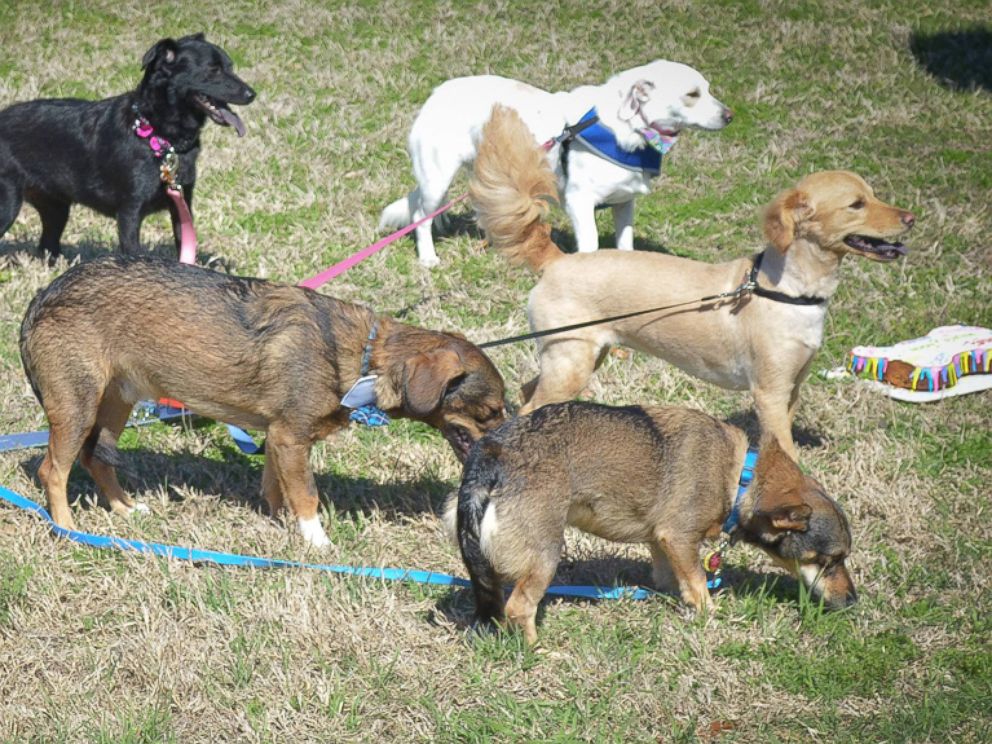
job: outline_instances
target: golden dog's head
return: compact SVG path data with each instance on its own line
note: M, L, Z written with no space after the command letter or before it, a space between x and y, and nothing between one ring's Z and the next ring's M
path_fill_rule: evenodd
M906 253L905 246L891 240L913 226L915 219L910 212L887 204L876 198L872 189L861 177L849 171L823 171L806 176L793 188L779 194L764 212L764 232L770 243L782 252L786 252L795 240L804 239L825 250L841 255L851 253L877 261L891 261Z
M430 335L426 338L418 334L420 342L411 353L402 355L386 367L386 372L376 387L379 405L394 415L422 421L440 430L463 463L473 444L490 430L500 425L506 418L504 381L496 368L481 350L457 334L422 332Z

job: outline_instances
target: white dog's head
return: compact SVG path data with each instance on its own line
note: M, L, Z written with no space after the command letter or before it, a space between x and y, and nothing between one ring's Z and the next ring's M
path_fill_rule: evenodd
M603 99L597 109L604 124L615 130L620 146L631 149L643 146L641 130L650 129L665 137L674 137L684 128L719 130L731 122L734 115L730 109L710 94L708 81L695 69L684 64L662 60L658 60L649 64L621 72L610 79L603 87Z

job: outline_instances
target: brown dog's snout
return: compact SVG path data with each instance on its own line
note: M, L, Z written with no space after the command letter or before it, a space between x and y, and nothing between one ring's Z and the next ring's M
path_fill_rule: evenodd
M915 223L915 216L911 213L903 210L900 214L900 220L907 228L911 228Z

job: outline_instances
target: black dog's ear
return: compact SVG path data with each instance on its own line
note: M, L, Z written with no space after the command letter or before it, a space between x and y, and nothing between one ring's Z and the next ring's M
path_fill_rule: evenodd
M147 68L154 63L160 63L171 64L175 60L178 49L178 44L173 38L164 38L158 42L146 52L142 60L142 69Z
M186 41L205 41L205 37L203 32L198 32L182 37L179 41L180 43Z

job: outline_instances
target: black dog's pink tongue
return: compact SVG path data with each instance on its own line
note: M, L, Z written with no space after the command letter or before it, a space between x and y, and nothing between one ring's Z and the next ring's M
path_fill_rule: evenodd
M220 107L218 110L221 117L228 126L233 126L236 130L239 137L243 137L246 132L246 128L240 118L231 110L225 107Z

